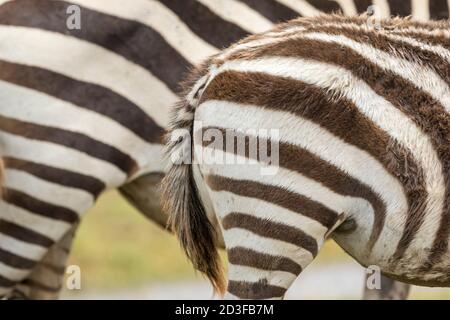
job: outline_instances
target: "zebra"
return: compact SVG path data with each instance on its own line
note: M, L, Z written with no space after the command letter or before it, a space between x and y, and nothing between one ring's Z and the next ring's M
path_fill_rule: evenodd
M247 38L210 58L187 78L185 96L174 109L167 151L173 164L163 180L165 201L171 224L193 266L209 278L216 291L232 299L280 299L297 277L316 257L326 238L331 237L349 254L364 266L377 266L386 276L415 285L450 287L450 73L450 22L413 22L402 17L374 22L365 16L349 17L325 15L314 18L302 18L277 26L273 30ZM228 255L228 284L225 279L216 249L216 233L223 232ZM210 222L211 210L221 222L219 231Z
M372 1L208 0L135 0L132 5L123 1L76 0L68 2L64 1L0 0L0 94L2 105L0 112L0 153L5 159L5 197L0 203L0 294L27 297L56 297L61 287L65 264L76 227L83 214L104 190L119 188L123 195L152 220L165 226L166 216L160 211L158 185L165 172L162 137L169 122L168 106L176 100L183 74L202 59L250 34L265 31L276 23L297 17L340 10L349 15L365 11L370 4L379 5L381 17L392 14L411 15L417 19L449 17L447 0L417 1ZM81 10L81 29L67 29L68 6L78 6Z

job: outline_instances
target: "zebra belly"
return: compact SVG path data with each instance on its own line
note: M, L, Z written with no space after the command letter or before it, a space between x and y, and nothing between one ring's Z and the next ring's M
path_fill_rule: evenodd
M418 213L410 210L404 215L397 212L387 212L382 232L372 250L368 251L366 246L360 243L360 239L369 236L373 230L371 226L365 225L361 221L362 217L366 216L368 212L350 216L355 228L348 230L337 229L332 236L335 241L348 253L364 266L377 266L386 275L393 279L412 284L424 286L435 286L446 287L450 285L450 251L445 241L441 243L446 251L438 261L429 260L435 250L436 236L439 224L439 217L425 217L420 227L414 224L406 226L407 217ZM440 198L436 199L430 196L427 203L416 203L417 208L424 207L428 204L428 210L432 213L433 205L440 204ZM405 250L400 250L404 244L407 235L415 229L415 235ZM433 193L439 195L441 191L437 190ZM438 206L437 212L443 209Z

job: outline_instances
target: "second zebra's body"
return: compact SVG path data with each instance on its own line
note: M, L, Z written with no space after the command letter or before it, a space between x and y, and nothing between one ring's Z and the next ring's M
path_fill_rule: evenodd
M0 153L6 160L5 197L0 203L0 296L11 293L31 297L54 297L58 294L73 234L79 221L104 190L119 188L125 196L154 221L164 225L166 218L160 211L158 186L166 165L162 156L162 138L169 119L168 106L177 99L178 84L187 70L206 57L250 34L265 31L275 23L297 17L316 15L321 12L342 11L349 15L366 11L369 5L377 4L381 15L412 15L415 19L448 18L448 0L415 1L357 1L215 0L107 0L76 0L72 1L34 0L0 0ZM80 9L80 29L68 27L68 21L74 5Z
M229 297L248 298L281 298L299 273L317 256L325 239L331 237L363 266L378 266L383 273L401 281L426 286L450 286L450 77L450 22L415 23L404 19L384 20L375 25L367 17L347 18L336 16L323 16L316 18L295 20L266 33L250 37L214 56L197 71L184 101L175 111L169 150L173 164L165 179L165 198L174 228L189 257L197 268L207 274L219 292L225 288L217 256L214 250L215 232L205 213L213 211L220 221L229 259L227 293Z

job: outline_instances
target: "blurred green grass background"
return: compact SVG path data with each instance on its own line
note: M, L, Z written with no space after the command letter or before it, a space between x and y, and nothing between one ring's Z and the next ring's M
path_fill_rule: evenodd
M167 231L151 222L134 208L115 191L110 191L102 195L96 205L86 215L81 224L76 236L69 264L79 265L82 270L84 288L95 289L108 289L130 287L158 281L176 281L180 279L193 278L195 275L189 263L183 254L174 236Z
M69 263L80 266L82 270L83 287L89 291L129 289L135 287L148 286L153 283L172 282L195 279L196 274L182 252L174 236L151 222L135 209L115 191L109 191L102 195L95 206L86 214L77 233ZM352 259L347 255L332 241L327 241L313 265L340 263L352 263ZM413 293L411 299L450 299L450 292L442 293Z

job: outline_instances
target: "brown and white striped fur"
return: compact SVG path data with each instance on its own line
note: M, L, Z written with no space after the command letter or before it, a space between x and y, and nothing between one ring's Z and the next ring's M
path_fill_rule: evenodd
M0 130L0 152L6 160L4 187L7 193L0 203L0 268L0 296L38 298L57 297L59 291L73 233L72 222L60 221L70 210L73 221L81 218L103 190L118 187L123 194L150 219L164 225L166 218L159 208L159 181L164 173L161 138L168 121L168 107L176 98L182 74L193 64L248 35L268 30L273 24L300 16L311 16L323 12L342 12L348 15L364 12L373 4L378 5L380 16L411 15L414 20L448 18L448 0L304 0L88 0L57 1L51 0L0 0ZM81 29L68 30L67 21L72 4L80 7Z
M250 37L214 56L193 75L194 81L185 99L175 111L169 152L173 160L182 160L182 164L174 164L165 178L165 197L173 226L195 267L206 273L218 291L225 288L216 253L212 252L214 233L206 213L212 210L220 221L229 258L227 296L235 298L281 298L298 275L316 256L326 238L330 236L349 254L364 266L377 265L383 273L401 281L426 286L450 286L450 254L448 245L450 227L450 23L446 22L419 23L399 18L374 22L366 17L347 18L333 15L294 20L265 33ZM266 164L259 155L250 155L250 142L267 139L254 133L274 129L279 130L279 141L272 137L268 148L280 155L278 164ZM216 142L231 132L243 139L245 148L228 147ZM245 164L231 164L219 161L231 155ZM262 168L276 169L273 175L260 174Z

